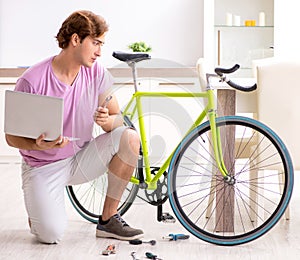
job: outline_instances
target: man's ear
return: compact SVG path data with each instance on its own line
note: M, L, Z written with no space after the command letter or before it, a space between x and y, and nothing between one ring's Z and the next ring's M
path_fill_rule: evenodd
M79 34L74 33L71 37L71 40L70 41L73 47L76 47L79 43L80 45L80 39L78 35Z

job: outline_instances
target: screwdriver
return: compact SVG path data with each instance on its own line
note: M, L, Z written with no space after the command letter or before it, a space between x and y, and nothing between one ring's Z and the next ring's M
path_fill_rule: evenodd
M155 255L150 252L147 252L145 253L147 258L149 259L158 260L162 260L164 259L158 258L157 259L157 255Z
M145 241L144 241L137 239L133 240L130 240L129 243L134 245L138 245L144 243L150 243L153 247L156 243L156 241L155 240Z
M166 237L163 237L163 239L166 239L171 241L184 240L189 238L189 235L181 234L170 234Z

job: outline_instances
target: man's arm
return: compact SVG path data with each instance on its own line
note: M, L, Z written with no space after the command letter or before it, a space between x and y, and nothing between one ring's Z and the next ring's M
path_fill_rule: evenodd
M9 146L14 147L19 149L30 150L46 150L54 148L61 148L68 144L69 140L60 136L56 139L53 141L46 141L44 140L45 136L44 134L40 135L36 140L34 139L16 136L15 136L7 134L4 136L6 137L6 141Z

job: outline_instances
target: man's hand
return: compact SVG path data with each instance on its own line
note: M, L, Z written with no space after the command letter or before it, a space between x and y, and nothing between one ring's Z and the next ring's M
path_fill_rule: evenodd
M54 148L62 148L66 146L70 141L66 138L61 135L56 139L53 141L45 141L45 134L42 134L36 139L29 138L17 136L6 134L6 140L8 145L19 149L30 150L46 150Z
M42 134L35 140L35 143L37 147L38 150L46 150L54 148L62 148L68 144L69 142L70 141L66 138L60 135L58 138L52 141L46 141L44 140L45 136L46 135Z
M96 123L98 125L102 127L104 125L108 122L109 115L109 111L108 108L105 108L100 106L100 108L99 106L94 114L94 120Z

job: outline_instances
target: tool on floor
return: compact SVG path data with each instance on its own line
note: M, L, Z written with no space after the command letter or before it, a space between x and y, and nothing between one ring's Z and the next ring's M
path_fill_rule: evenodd
M131 252L131 257L132 255L133 260L140 260L136 258L136 252Z
M134 239L136 240L130 240L129 243L134 245L138 245L144 243L148 243L152 245L153 247L156 243L156 241L154 240L147 241L143 241L139 239Z
M146 252L145 254L148 259L159 260L164 260L162 259L157 257L157 255L154 255L154 254L150 252Z
M185 240L189 238L189 235L181 234L170 234L167 236L162 238L165 239L172 241L181 240Z
M115 246L116 245L112 244L110 245L106 248L107 249L102 251L102 255L105 255L116 254Z

